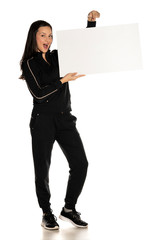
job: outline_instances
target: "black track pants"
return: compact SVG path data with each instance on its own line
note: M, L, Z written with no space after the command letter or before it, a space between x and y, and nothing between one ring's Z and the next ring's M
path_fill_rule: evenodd
M51 155L53 144L55 140L57 141L62 150L65 155L69 165L70 171L68 183L65 200L65 207L70 209L74 208L78 198L82 190L85 180L87 172L88 163L86 157L83 145L79 134L76 128L76 118L69 112L63 113L43 114L36 111L38 110L33 109L30 124L31 133L32 137L32 147L34 163L35 173L35 177L36 191L39 204L43 211L45 212L50 209L50 200L49 177L49 171L51 160Z

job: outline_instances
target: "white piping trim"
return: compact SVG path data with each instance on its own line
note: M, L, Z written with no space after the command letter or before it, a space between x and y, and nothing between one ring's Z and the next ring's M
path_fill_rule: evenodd
M41 89L40 85L39 85L37 80L32 71L29 64L29 60L33 59L33 56L31 59L27 60L27 64L30 71L38 87Z
M29 87L27 81L26 82L29 90L35 98L40 99L42 99L48 96L57 91L59 90L57 89L46 95L42 97L37 97L32 91ZM30 71L37 85L40 89L42 89L38 83L38 82L30 67L29 62L29 60L33 59L33 56L31 59L27 60L27 64Z
M29 87L27 82L26 82L29 90L34 97L38 99L42 99L48 96L57 91L59 90L57 89L50 93L42 97L37 97L32 91Z

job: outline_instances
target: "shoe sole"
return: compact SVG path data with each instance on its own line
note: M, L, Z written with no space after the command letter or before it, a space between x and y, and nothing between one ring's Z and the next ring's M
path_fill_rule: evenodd
M59 230L59 227L57 226L53 227L55 228L50 228L46 227L43 223L41 225L44 229L49 230Z
M64 221L69 222L76 227L81 228L87 228L88 226L89 225L83 226L81 226L76 224L71 220L70 219L65 217L61 215L60 214L59 218Z

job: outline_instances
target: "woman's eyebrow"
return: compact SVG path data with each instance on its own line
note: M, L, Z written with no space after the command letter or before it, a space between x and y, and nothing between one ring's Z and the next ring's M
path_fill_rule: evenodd
M40 32L40 34L45 34L46 36L46 33L44 32ZM52 35L52 33L48 34L51 35Z

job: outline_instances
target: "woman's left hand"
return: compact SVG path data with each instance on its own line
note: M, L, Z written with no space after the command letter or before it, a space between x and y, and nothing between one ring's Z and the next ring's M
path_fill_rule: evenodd
M95 21L97 20L95 19L100 17L100 13L97 11L94 10L92 11L88 14L88 21Z

